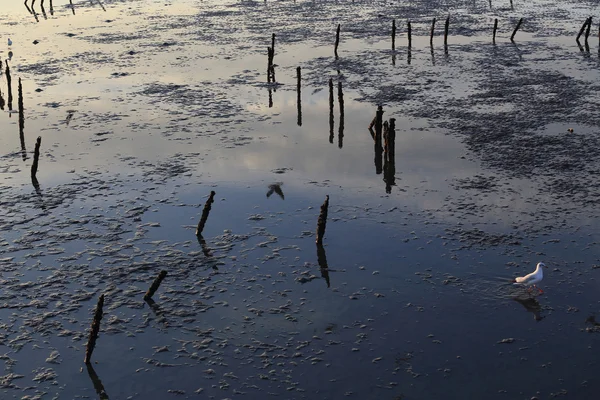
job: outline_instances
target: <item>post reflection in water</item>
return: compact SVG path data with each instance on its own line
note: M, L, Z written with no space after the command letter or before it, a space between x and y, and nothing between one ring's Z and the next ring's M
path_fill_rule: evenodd
M268 89L268 107L271 108L273 107L273 102L272 89L270 86Z
M386 184L386 193L391 193L391 187L395 185L395 118L390 118L388 125L387 121L384 125L384 165L383 167L384 175L383 179Z
M324 248L322 244L317 244L317 256L318 262L320 269L321 275L325 280L328 288L330 287L330 283L329 270L327 262L326 253Z
M201 245L202 251L205 257L210 257L212 256L211 251L212 250L208 247L206 242L202 235L200 234L201 235L197 235L197 239L200 245Z
M100 400L108 400L109 398L101 381L93 368L92 364L90 363L86 363L87 371L91 381L92 381L95 390L98 395Z
M334 117L333 112L334 102L333 85L333 81L330 77L329 84L329 126L330 130L329 141L331 143L333 143L334 131Z
M338 147L341 148L343 147L344 127L344 101L343 96L342 85L341 81L338 81L338 97L340 112L340 118L338 136Z
M378 106L376 116L373 120L369 126L369 131L371 135L374 140L374 150L375 156L374 160L376 172L376 174L381 174L383 169L382 164L383 149L382 142L383 118L383 113L382 106ZM373 131L373 126L375 127L375 131Z
M297 67L297 124L298 126L302 126L302 120L301 99L301 67Z

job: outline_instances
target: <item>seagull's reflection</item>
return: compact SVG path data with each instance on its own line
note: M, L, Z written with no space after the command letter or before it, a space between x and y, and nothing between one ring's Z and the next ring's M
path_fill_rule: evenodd
M267 199L268 198L274 193L275 193L283 200L285 199L284 194L282 191L281 187L284 183L278 182L268 186L269 190L266 195Z
M109 398L101 381L93 368L91 363L86 363L87 371L89 376L98 395L100 400L108 400Z
M538 300L533 297L529 296L527 297L516 297L512 299L517 302L523 306L527 311L533 313L535 321L540 321L546 317L541 315L542 308Z

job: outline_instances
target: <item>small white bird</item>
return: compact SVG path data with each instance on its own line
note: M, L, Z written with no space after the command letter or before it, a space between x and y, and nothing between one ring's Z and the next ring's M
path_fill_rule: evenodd
M522 277L517 277L513 282L514 285L525 286L530 286L529 289L530 291L532 286L539 290L540 293L543 293L543 290L537 287L536 284L543 280L543 268L547 266L543 262L539 262L536 267L535 271Z
M11 39L9 37L8 39L8 46L12 46L13 43Z

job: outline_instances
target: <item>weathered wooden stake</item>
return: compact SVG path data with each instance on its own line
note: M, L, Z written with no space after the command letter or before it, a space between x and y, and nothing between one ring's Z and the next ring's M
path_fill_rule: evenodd
M494 45L496 43L495 38L496 40L496 35L498 24L498 20L496 17L494 21L493 34L493 43Z
M326 198L324 202L321 207L320 214L318 218L317 228L316 245L322 245L324 233L325 233L327 219L328 211L329 199L329 195L326 195Z
M268 83L272 82L271 81L271 65L272 61L271 54L271 48L269 47L267 47L268 55L268 60L267 73Z
M41 137L37 137L34 153L34 158L31 170L31 177L36 180L36 176L38 168L39 157L40 155Z
M392 24L392 50L395 50L395 44L396 28L396 24L395 19L393 19Z
M19 122L18 120L19 128L19 132L23 161L25 161L27 157L26 150L24 132L24 114L23 93L21 79L19 77L18 86L18 102ZM0 101L0 108L4 109L3 98Z
M211 206L214 201L215 191L211 191L208 200L207 200L203 209L201 218L197 227L196 234L196 236L201 235L208 217L211 209Z
M409 20L407 24L408 34L408 48L410 49L412 46L412 34L411 23Z
M592 17L589 17L589 22L588 22L585 34L585 40L586 44L587 44L590 33L592 22Z
M8 64L8 60L5 60L6 65L6 69L5 72L8 90L8 96L7 100L8 110L12 112L12 106L13 98L12 89L11 78L10 69Z
M447 42L449 29L450 17L448 14L448 18L447 16L445 23L444 40L444 45L447 49Z
M84 360L86 364L90 364L92 354L94 350L100 327L100 323L102 319L103 315L104 294L102 294L99 299L96 308L91 327L90 329L88 341L86 347L86 352Z
M341 25L339 23L337 27L335 46L334 51L334 53L336 58L338 58L338 49L340 34Z
M297 122L298 126L302 126L302 120L301 99L301 67L297 67Z
M432 23L430 33L430 46L433 46L434 31L435 31L436 18L434 17L432 21Z
M272 40L271 47L273 55L274 57L275 49L275 38L276 36L274 32L272 35Z
M148 290L144 295L144 299L148 299L152 298L152 297L158 289L161 283L166 276L168 271L162 270L157 277L153 282Z
M523 21L523 18L520 18L511 36L510 40L514 42L514 38L521 25Z
M338 147L341 148L343 147L344 127L344 101L342 87L342 82L338 80L338 99L340 111L340 118L338 136Z

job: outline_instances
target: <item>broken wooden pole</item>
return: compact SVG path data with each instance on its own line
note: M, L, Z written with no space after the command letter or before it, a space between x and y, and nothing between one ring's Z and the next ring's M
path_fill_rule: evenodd
M521 25L523 21L523 18L520 18L510 38L511 42L514 42L514 38Z
M302 120L301 99L301 67L297 67L297 124L298 126L302 126Z
M94 350L100 327L100 323L102 319L103 315L104 294L101 294L96 307L96 308L89 334L84 361L86 364L90 364L92 354Z
M145 300L149 299L153 298L152 297L158 289L161 283L166 276L168 271L162 270L159 274L155 279L146 293L145 292L144 298Z
M409 20L407 24L408 36L408 47L410 50L412 43L412 34L411 23Z
M496 35L498 24L498 20L496 17L494 21L493 34L493 43L494 45L496 43L495 38L496 40Z
M448 18L447 16L445 23L444 40L444 45L446 49L447 47L447 42L449 29L450 17L448 14Z
M31 175L32 179L36 179L36 176L38 168L39 157L40 155L41 137L37 137L34 153L34 158L31 170Z
M318 245L322 245L324 233L325 233L327 219L328 211L329 199L329 195L326 195L326 198L323 204L321 205L320 214L318 218L317 228L316 243Z
M435 31L436 18L434 17L432 21L430 33L430 46L433 46L434 31Z
M196 234L196 236L201 235L208 217L211 209L211 206L214 201L215 191L211 191L208 200L207 200L203 209L201 218L197 227Z
M339 44L340 34L341 25L339 24L338 23L336 34L336 38L334 52L336 58L338 58L338 48Z
M395 48L395 44L396 28L396 24L395 19L393 19L392 24L392 49L394 52Z

